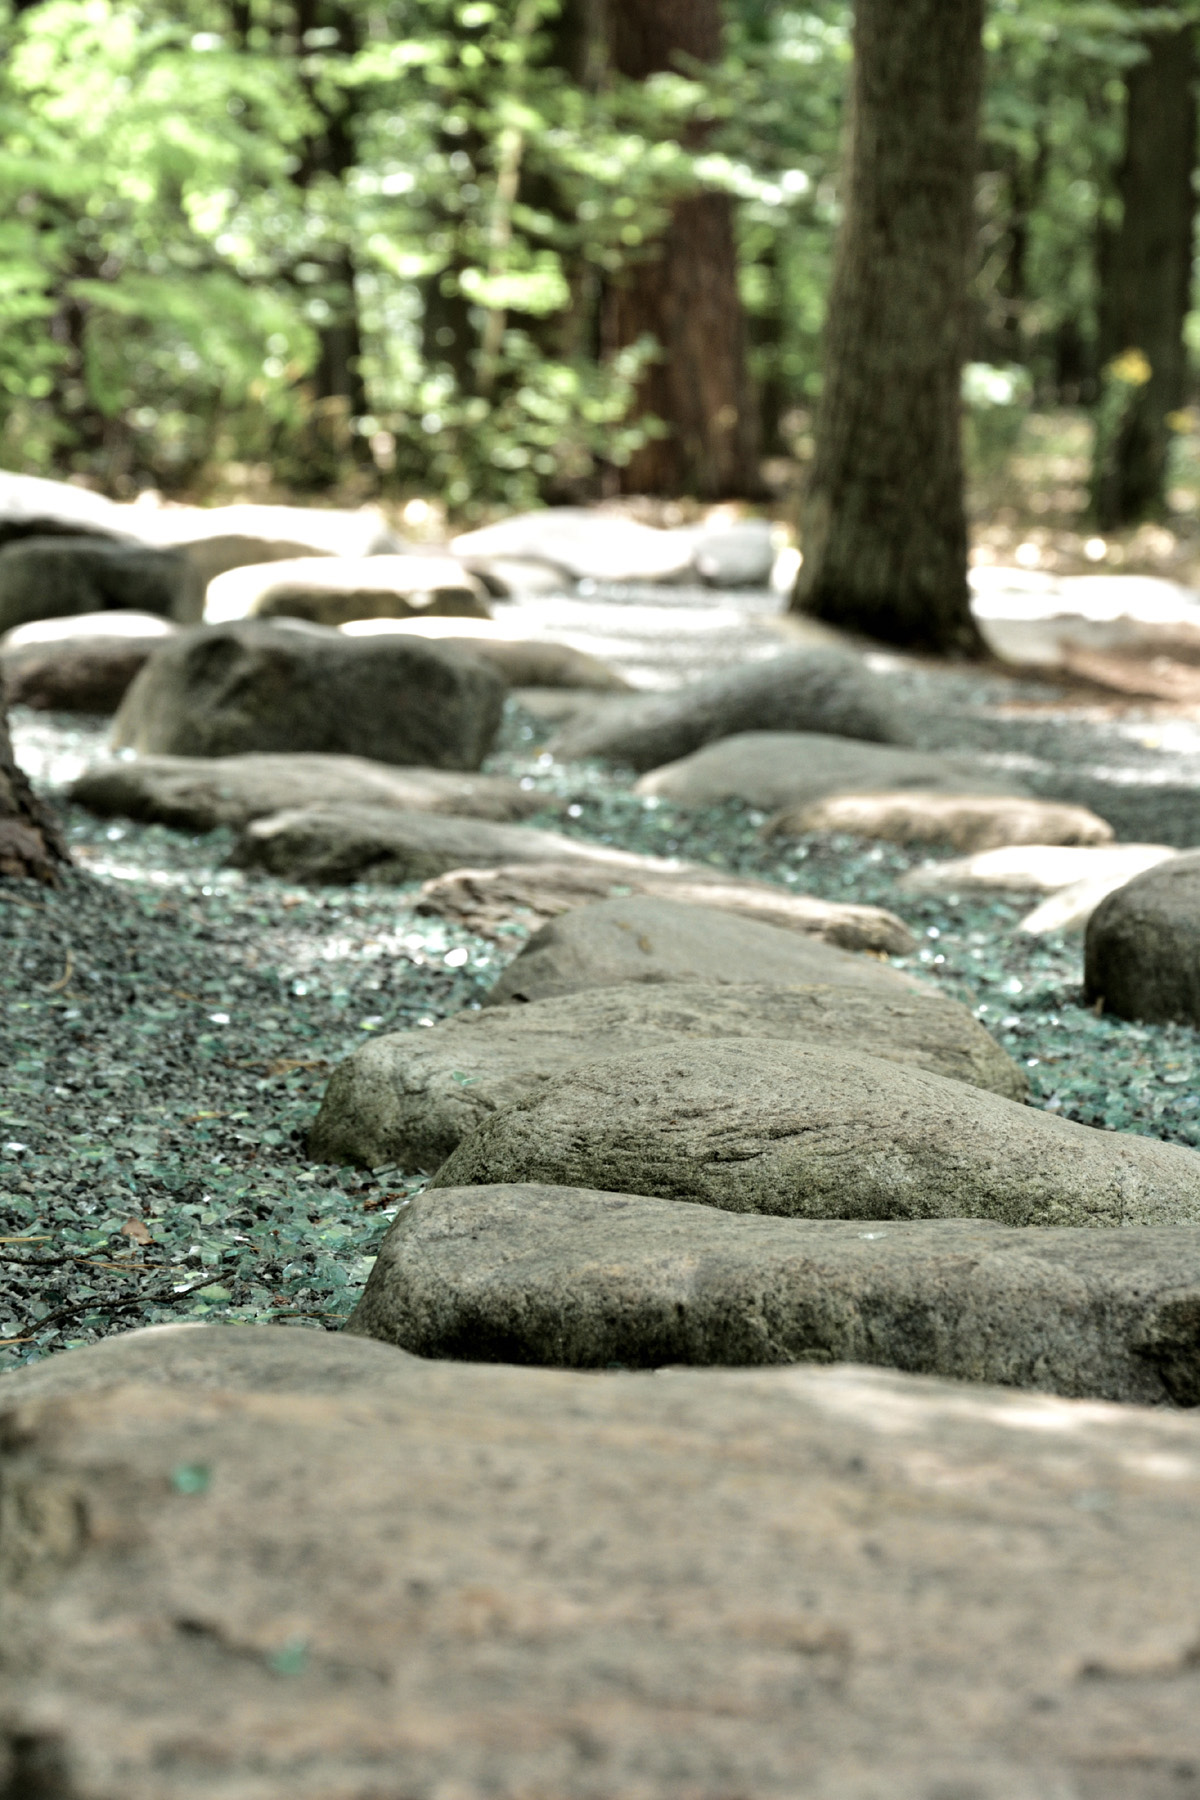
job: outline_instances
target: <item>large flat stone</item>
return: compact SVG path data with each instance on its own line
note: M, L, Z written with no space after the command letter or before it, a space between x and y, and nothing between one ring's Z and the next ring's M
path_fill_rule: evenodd
M317 1330L263 1325L184 1324L156 1325L113 1336L83 1348L53 1355L0 1376L0 1406L90 1393L133 1381L150 1387L198 1391L267 1393L290 1392L342 1394L348 1397L388 1391L411 1360L403 1354L364 1354L367 1339Z
M377 804L299 807L249 821L242 833L232 859L240 866L262 868L293 879L320 882L370 881L389 885L424 880L461 867L531 862L590 861L614 871L637 866L642 859L615 849L528 826L496 823L480 818L456 818Z
M486 995L484 1005L531 1001L585 989L625 983L693 982L807 984L827 982L864 984L884 993L912 991L911 980L874 959L853 955L821 941L716 908L651 897L636 896L599 902L563 913L536 932Z
M808 832L842 832L903 844L928 844L966 854L1015 845L1085 846L1109 843L1113 836L1112 826L1085 808L1020 796L980 795L889 790L832 794L821 800L787 807L768 820L763 828L764 837L798 836Z
M433 1190L418 1196L393 1222L347 1330L427 1356L579 1368L851 1362L1119 1402L1200 1404L1200 1225L1122 1232L1004 1227L973 1220L900 1221L887 1224L766 1218L679 1207L667 1200L561 1187L514 1185Z
M909 736L885 682L859 659L840 650L790 651L702 679L671 693L642 695L606 709L597 719L568 720L549 747L563 761L594 758L647 771L686 756L713 741L754 730L822 733L883 743L906 743Z
M1015 845L939 862L923 864L901 876L899 886L914 892L985 891L1000 890L1054 893L1086 883L1093 887L1108 882L1114 890L1148 869L1174 858L1177 852L1165 845L1120 843L1089 846L1034 844Z
M688 806L706 806L734 800L765 811L811 805L832 794L884 789L1012 794L1020 789L1008 778L1002 783L976 759L857 741L816 728L809 730L746 729L654 769L639 780L634 791Z
M117 509L144 540L179 549L206 585L229 569L315 556L346 558L396 554L406 547L377 508L344 509L247 503L211 507L169 506L154 510L123 508Z
M6 633L0 643L0 668L9 701L39 710L61 710L108 714L115 713L133 679L160 644L178 628L156 615L111 610L96 613L29 622Z
M442 617L358 618L340 627L346 635L367 638L393 634L417 635L469 649L496 667L510 687L591 693L618 693L628 691L630 684L597 657L566 644L515 636L510 627L489 619Z
M738 1211L813 1218L880 1219L976 1217L1010 1225L1116 1226L1200 1223L1200 1153L1158 1140L1091 1129L943 1076L870 1056L788 1043L710 1041L665 1047L618 1059L599 1059L545 1083L537 1095L491 1114L463 1141L434 1176L435 1187L523 1181L644 1194Z
M690 535L651 528L622 515L587 508L553 507L506 519L455 537L450 546L455 555L470 561L528 560L548 565L572 581L579 579L626 582L682 579L694 570L695 545Z
M70 798L101 816L121 816L187 830L208 831L220 826L241 827L253 819L297 807L369 806L507 821L521 819L554 804L552 797L522 789L517 780L505 777L385 764L356 757L293 752L212 758L151 756L100 764L86 770L70 785Z
M127 511L105 497L77 485L3 470L0 474L0 546L26 537L67 536L93 536L103 539L130 541L133 536Z
M360 619L416 616L425 613L486 619L490 616L484 586L451 557L415 555L376 555L355 557L304 557L236 568L209 582L203 614L210 624L251 618L294 617L333 628Z
M1028 1088L1024 1074L965 1008L932 990L876 989L830 983L811 986L712 985L672 982L590 989L524 1005L465 1012L433 1026L372 1037L334 1070L310 1137L309 1152L316 1160L372 1166L396 1164L407 1171L435 1169L475 1127L497 1110L534 1097L567 1068L639 1053L654 1046L710 1038L773 1039L872 1055L929 1070L1023 1101Z
M413 639L389 639L364 646L332 630L297 622L252 621L180 632L136 677L114 722L113 745L145 754L220 756L258 752L302 751L356 755L387 763L476 770L490 749L502 715L505 686L498 675L472 654Z
M139 1385L9 1407L3 1439L3 1780L23 1800L374 1800L378 1797L730 1800L1193 1800L1197 1790L1200 1422L1193 1416L957 1385L860 1368L604 1375L412 1361L386 1395L166 1391Z
M445 917L480 935L510 942L515 925L531 931L566 911L594 901L644 895L712 907L782 928L803 932L847 950L906 955L917 946L913 934L901 919L881 908L822 900L769 882L738 878L698 864L681 864L676 868L631 867L616 871L580 862L568 864L537 864L481 869L458 869L425 884L415 905L418 912Z

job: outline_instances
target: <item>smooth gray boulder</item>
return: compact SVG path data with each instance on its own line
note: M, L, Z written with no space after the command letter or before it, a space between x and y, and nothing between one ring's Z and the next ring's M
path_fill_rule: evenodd
M1085 998L1122 1018L1157 1023L1177 1022L1200 1025L1200 851L1173 857L1137 876L1102 899L1088 919L1085 942Z
M370 506L354 510L312 506L239 503L209 507L167 505L158 509L118 509L140 538L181 551L206 585L230 569L313 556L345 558L398 554L406 548L404 540L391 529L381 511Z
M1195 1791L1200 1420L1166 1409L1109 1406L855 1367L602 1374L402 1359L388 1394L169 1391L140 1384L10 1406L4 1420L0 1572L5 1664L0 1776L16 1800L383 1800L517 1800L1094 1800L1191 1800Z
M412 554L351 557L304 557L236 568L213 579L208 586L204 609L206 622L222 623L249 618L292 617L335 628L350 621L436 615L486 619L490 618L484 586L451 557Z
M357 757L292 752L211 758L154 756L96 764L70 784L70 799L101 816L120 816L191 831L208 831L220 826L242 827L253 819L295 807L372 806L501 821L518 820L554 806L553 796L522 788L517 780L507 777L384 764Z
M242 753L300 751L357 755L386 763L477 770L491 747L502 715L505 686L495 672L473 655L424 641L397 638L365 645L319 626L254 621L185 631L162 649L135 679L114 722L113 745L146 754L226 756Z
M87 536L23 536L0 547L0 633L30 621L119 610L149 613L187 623L199 619L204 592L194 572L180 554L124 541Z
M636 896L598 902L563 913L536 931L485 997L484 1005L518 1003L623 983L695 982L776 984L858 983L888 994L912 992L912 980L874 959L848 953L816 939L707 906L657 898Z
M765 811L812 804L832 794L882 789L1017 794L1022 789L1007 776L1001 780L976 759L854 741L819 730L743 730L653 770L636 782L636 793L664 798L685 806L709 806L734 799Z
M860 1052L945 1075L1022 1101L1027 1095L1027 1077L964 1007L932 990L873 990L857 986L725 986L672 982L656 986L634 984L586 990L524 1005L461 1013L434 1026L374 1036L334 1069L309 1138L309 1154L318 1161L374 1167L395 1164L407 1171L434 1170L480 1122L516 1102L531 1099L568 1068L634 1054L670 1042L731 1038L796 1042L846 1053Z
M699 864L680 863L677 867L628 867L614 870L600 864L528 864L479 869L459 868L425 883L414 905L417 912L445 917L480 935L511 942L514 925L532 931L565 912L596 901L646 895L710 907L813 936L847 950L906 955L916 948L916 938L901 919L881 908L822 900L793 892L779 884L739 878Z
M178 628L153 614L104 610L98 613L29 622L8 632L0 642L0 669L9 702L40 710L58 710L114 714L133 679L153 653Z
M885 681L858 658L840 650L817 649L791 652L705 678L670 693L644 695L610 707L596 720L567 721L548 747L562 761L594 758L647 771L686 756L709 743L752 730L814 732L887 744L906 744L909 736Z
M346 804L335 807L316 806L294 809L251 820L242 833L231 857L236 866L261 868L298 881L340 883L360 880L387 885L426 880L458 867L527 862L593 861L615 871L639 865L637 856L529 826L495 823L479 818L450 817L377 804Z
M495 1112L464 1139L433 1178L437 1187L525 1181L651 1195L738 1211L814 1218L881 1219L976 1217L1011 1225L1119 1226L1200 1223L1200 1153L1158 1140L1096 1130L945 1077L866 1055L786 1043L709 1041L597 1060L546 1083L536 1096Z
M1121 1232L1005 1227L968 1219L882 1223L768 1218L680 1207L665 1199L548 1186L496 1185L426 1191L400 1213L388 1232L347 1331L426 1356L582 1368L849 1362L1126 1403L1200 1404L1200 1225Z
M294 1392L353 1395L386 1391L410 1358L393 1353L390 1357L361 1354L364 1340L318 1330L264 1325L179 1324L157 1325L113 1336L82 1348L50 1355L38 1362L0 1374L0 1408L29 1401L91 1393L131 1381L157 1388L264 1394Z
M798 836L810 832L843 832L894 843L931 845L969 854L1012 845L1097 845L1112 841L1112 826L1085 808L1027 797L888 790L832 794L818 801L789 806L768 819L763 828L763 837Z

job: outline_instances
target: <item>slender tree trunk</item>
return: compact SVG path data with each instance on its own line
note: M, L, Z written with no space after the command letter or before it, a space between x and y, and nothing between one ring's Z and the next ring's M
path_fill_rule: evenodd
M968 320L967 281L974 231L974 185L982 63L982 0L857 0L849 165L826 327L824 386L816 423L816 450L803 517L803 562L792 607L888 641L941 651L978 651L981 644L969 610L959 387Z
M61 867L69 861L66 845L53 818L34 794L26 777L16 763L9 733L3 690L0 684L0 878L25 878L55 885Z
M1101 404L1115 416L1098 419L1094 497L1098 523L1106 530L1162 512L1165 506L1170 414L1182 408L1187 396L1187 357L1183 333L1190 302L1195 202L1192 180L1197 131L1195 34L1191 28L1148 35L1145 58L1126 73L1125 151L1117 182L1122 209L1121 223L1104 244L1101 265L1100 359L1102 368L1120 367L1145 379L1123 382L1119 373L1109 375ZM1127 352L1140 352L1140 358L1125 360Z
M747 370L745 322L738 289L732 201L724 194L707 193L678 201L664 236L612 286L605 299L601 334L605 350L613 351L651 334L662 352L646 374L639 396L639 412L662 419L669 435L648 442L619 474L623 491L662 494L692 493L706 499L759 491L757 410ZM609 0L609 52L613 70L638 81L679 67L679 57L714 63L722 52L721 0Z

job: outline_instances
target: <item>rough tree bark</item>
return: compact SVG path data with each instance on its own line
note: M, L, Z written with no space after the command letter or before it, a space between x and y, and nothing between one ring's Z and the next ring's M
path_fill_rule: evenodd
M54 820L33 792L27 779L16 763L9 732L3 688L0 684L0 877L35 879L48 884L56 884L61 867L69 860L65 844Z
M1195 32L1189 29L1154 33L1145 38L1146 57L1126 73L1125 149L1117 183L1123 218L1102 248L1099 358L1102 368L1136 350L1149 368L1148 380L1127 385L1127 405L1109 430L1101 419L1093 486L1097 521L1106 530L1160 513L1165 507L1170 414L1184 407L1187 396L1187 355L1183 334L1190 303L1195 205L1192 177L1197 133Z
M648 334L658 340L663 355L648 370L639 395L639 412L658 416L669 428L669 436L648 442L619 474L623 491L717 497L754 493L759 489L757 414L747 369L745 324L738 288L732 205L728 196L707 192L678 201L665 234L612 285L604 300L601 334L605 350L612 352ZM636 80L679 68L681 57L712 63L722 54L721 0L611 0L608 9L609 58L615 72Z
M974 183L983 56L981 38L983 0L858 0L855 20L849 166L826 327L824 386L816 423L816 451L803 514L803 560L792 608L888 641L943 652L976 652L981 646L968 604L966 526L962 463L960 382L968 319L968 271L974 233Z

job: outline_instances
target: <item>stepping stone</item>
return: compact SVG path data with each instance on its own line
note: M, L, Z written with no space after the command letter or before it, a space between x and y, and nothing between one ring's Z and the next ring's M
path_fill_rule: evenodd
M488 619L422 618L407 619L375 618L353 620L340 627L346 635L361 638L398 634L418 635L473 651L494 666L510 686L623 693L630 684L598 658L564 644L511 637L504 626Z
M450 545L455 556L474 561L489 561L495 558L537 561L552 566L572 581L636 582L683 579L694 571L695 546L691 535L647 527L620 514L575 507L556 507L518 516L457 536Z
M769 819L763 829L763 837L799 836L809 832L841 832L902 844L929 844L971 853L1012 845L1096 845L1112 841L1112 826L1084 808L1016 796L974 795L891 790L883 792L839 793L811 803L789 806Z
M406 1171L434 1170L479 1123L505 1107L534 1098L567 1068L637 1053L673 1042L685 1046L697 1039L777 1040L881 1057L1024 1100L1027 1077L964 1007L932 990L880 990L831 982L807 986L719 985L676 982L591 989L524 1005L461 1013L434 1026L372 1037L334 1070L310 1136L309 1153L317 1161L373 1167L395 1164Z
M298 881L339 883L363 880L387 885L426 880L461 867L568 861L593 862L616 871L654 860L528 826L494 823L480 818L450 817L373 803L292 809L253 820L245 827L231 859L237 867L257 868Z
M914 981L874 959L852 955L816 939L713 908L657 898L635 896L598 902L561 914L535 933L485 997L485 1006L528 1001L616 984L687 981L791 985L829 982L862 984L890 994L913 991Z
M1200 1226L1161 1227L1118 1234L1074 1228L1016 1228L955 1219L878 1224L759 1217L680 1207L668 1200L550 1186L502 1185L427 1191L397 1215L347 1329L423 1356L580 1368L850 1362L1112 1401L1195 1406L1200 1402Z
M1180 1022L1195 1026L1200 1023L1200 852L1177 856L1119 886L1098 904L1088 923L1085 947L1085 992L1088 1000L1123 1018L1154 1023Z
M405 549L404 541L391 530L381 512L371 506L355 510L245 503L208 508L173 505L150 511L140 508L119 508L139 537L181 551L206 585L226 571L252 565L317 556L348 558L397 554Z
M686 756L709 743L752 730L813 732L884 743L906 743L907 733L884 679L870 671L862 660L838 650L793 651L706 678L669 693L637 696L614 706L595 721L568 722L548 746L557 759L567 761L594 758L647 771Z
M1200 594L1157 576L1104 574L1061 576L1009 568L975 568L971 573L973 611L984 637L995 656L1017 664L1069 668L1080 654L1132 651L1165 654L1175 645L1192 661L1200 649Z
M1011 846L913 868L900 878L897 886L913 892L933 892L1010 890L1055 893L1084 882L1092 884L1107 882L1115 889L1146 870L1179 854L1169 846L1125 843L1080 847L1046 844L1032 844Z
M1009 797L1020 790L1006 777L1002 786L974 759L855 741L820 730L806 731L744 730L643 775L634 791L645 796L657 796L685 806L707 806L734 800L765 811L811 805L833 794L888 789L980 794L995 791Z
M522 788L517 780L499 776L383 764L356 757L293 752L212 758L152 756L98 764L87 770L69 786L70 799L101 816L120 816L189 831L209 831L221 826L241 827L254 819L296 807L370 806L501 821L517 820L556 805L553 796Z
M547 728L578 719L591 722L611 716L623 703L620 695L537 685L528 686L515 684L510 698Z
M203 611L206 622L217 624L252 618L294 617L332 628L367 618L408 617L428 613L488 619L490 615L484 586L452 558L415 555L345 557L308 557L233 569L210 582Z
M1200 1222L1200 1154L1156 1139L1095 1130L933 1073L865 1055L785 1043L711 1041L595 1061L546 1083L537 1096L496 1111L465 1138L433 1178L437 1187L525 1181L651 1195L738 1211L812 1218L886 1219L974 1217L1012 1225L1138 1226Z
M458 869L424 884L415 904L417 912L447 918L476 934L502 941L510 940L515 925L531 931L567 911L590 902L643 895L708 906L783 928L803 932L847 950L903 955L916 949L916 938L902 920L881 908L826 901L791 892L779 885L725 875L705 866L682 863L673 868L611 871L601 867L576 863L519 865L486 869Z
M133 612L104 611L97 613L31 622L9 631L0 642L0 669L9 702L41 710L60 710L102 714L115 713L131 681L151 655L178 628L159 616Z
M88 536L128 541L133 537L128 512L103 496L74 484L2 470L0 474L0 546L28 537L43 538L54 535L73 537Z
M114 610L150 613L188 623L201 617L203 590L185 559L176 553L102 537L53 535L43 537L23 536L0 547L0 634L30 621Z
M391 1355L364 1355L369 1340L322 1332L266 1326L186 1324L152 1326L111 1337L81 1349L55 1354L0 1377L0 1400L23 1402L91 1393L130 1381L156 1388L225 1392L357 1394L388 1391L411 1359L393 1349Z
M3 1575L5 1752L13 1795L364 1800L367 1795L506 1796L888 1800L1188 1800L1195 1763L1200 1420L1164 1408L1110 1407L856 1367L606 1374L402 1360L387 1394L166 1390L127 1381L75 1397L12 1402L7 1423Z
M241 753L301 751L357 755L386 763L477 770L490 749L503 713L504 685L495 672L473 655L416 639L388 639L363 646L337 632L306 624L251 621L188 631L171 640L136 677L114 721L112 745L145 754L222 757Z

